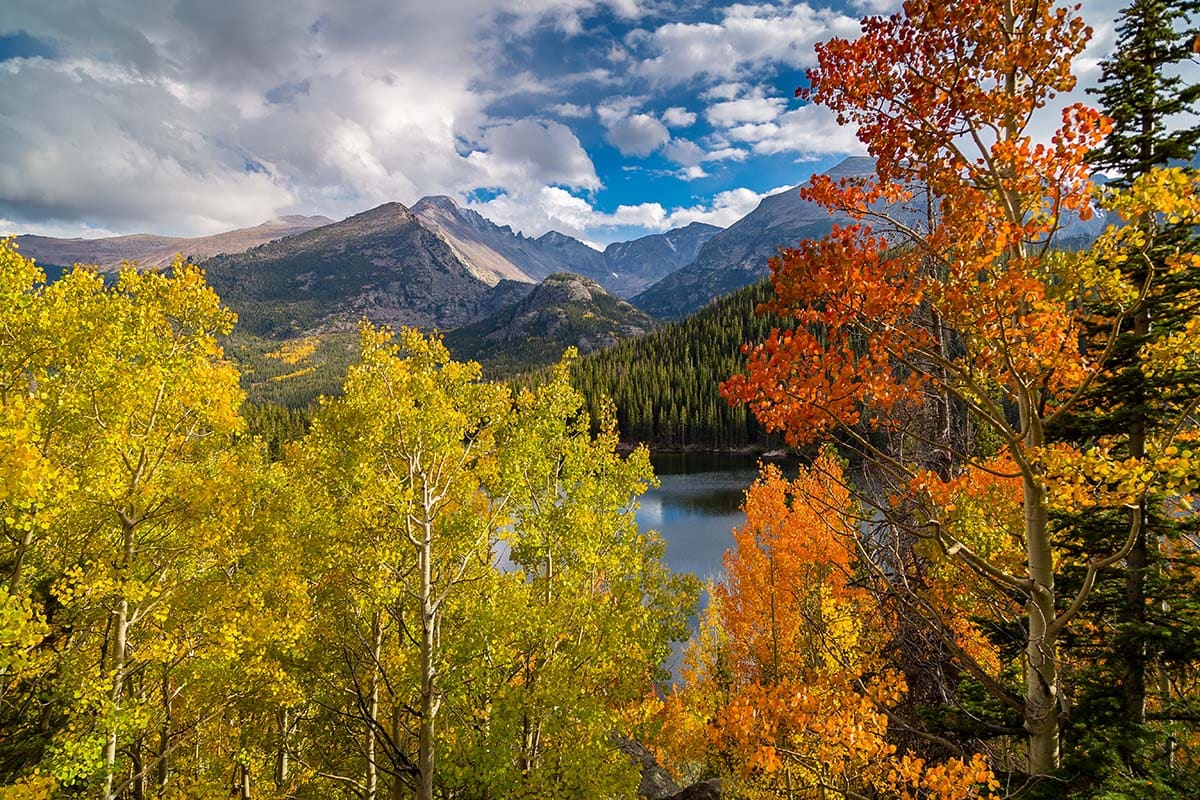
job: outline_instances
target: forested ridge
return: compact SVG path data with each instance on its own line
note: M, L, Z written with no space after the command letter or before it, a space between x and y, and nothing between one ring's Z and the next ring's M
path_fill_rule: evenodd
M770 296L770 286L766 282L739 290L682 320L582 357L571 368L571 383L587 397L592 416L597 419L606 400L614 402L618 428L625 443L647 443L654 449L711 449L715 450L768 449L781 443L780 437L769 437L743 406L732 406L719 394L720 383L740 368L744 361L742 346L762 339L777 321L772 316L756 314L756 308ZM509 378L516 385L534 385L550 373L543 371Z
M908 1L896 15L863 19L858 37L821 42L799 95L852 125L875 161L875 175L812 179L802 197L855 221L780 251L767 284L749 288L649 336L502 383L452 356L439 336L361 324L356 344L301 340L253 356L254 382L348 360L338 389L307 409L248 404L235 360L235 319L196 267L180 262L163 272L125 271L113 282L82 266L52 283L6 239L0 255L0 800L241 798L475 800L673 797L667 773L691 796L800 800L1163 799L1200 797L1200 171L1193 169L1200 128L1173 125L1198 110L1200 91L1179 68L1200 54L1199 3L1133 0L1116 22L1117 50L1103 65L1098 109L1071 103L1046 142L1034 138L1036 112L1070 91L1091 33L1077 9L1024 0ZM647 448L622 448L623 437L675 446L784 444L807 456L794 468L762 464L698 621L698 580L667 569L660 535L636 527L637 498L654 482ZM1113 222L1088 248L1055 247L1064 220L1099 213ZM687 639L678 681L662 668L673 643ZM1120 176L1098 188L1090 177L1097 164Z

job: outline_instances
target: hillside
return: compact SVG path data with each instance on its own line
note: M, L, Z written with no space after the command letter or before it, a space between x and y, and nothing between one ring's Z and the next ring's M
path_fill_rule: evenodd
M612 345L620 340L648 333L654 326L653 319L626 302L605 291L599 284L585 277L568 273L555 273L539 284L528 296L490 316L447 334L446 342L457 359L482 361L493 373L511 372L557 361L567 347L574 346L583 354Z
M213 287L240 316L240 330L246 334L284 338L332 330L349 330L363 317L380 324L455 328L499 306L488 304L494 288L476 276L438 235L424 228L403 204L389 203L339 222L258 247L241 254L217 257L203 263Z

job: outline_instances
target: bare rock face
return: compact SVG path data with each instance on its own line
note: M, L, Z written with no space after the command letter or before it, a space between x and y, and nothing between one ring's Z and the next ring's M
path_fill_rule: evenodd
M648 800L667 800L678 795L680 788L667 772L658 764L653 754L645 747L632 739L616 736L614 741L618 749L632 760L640 768L642 777L638 789L639 796Z
M638 790L639 797L649 800L720 800L721 795L720 781L713 779L699 782L681 789L671 776L658 763L654 756L646 747L628 737L614 736L613 740L619 750L631 759L640 768L642 777Z

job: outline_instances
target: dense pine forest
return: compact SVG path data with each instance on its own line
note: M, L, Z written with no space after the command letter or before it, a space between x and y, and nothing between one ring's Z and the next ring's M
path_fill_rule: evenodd
M0 800L251 800L522 800L579 798L849 800L1183 800L1200 794L1200 171L1193 168L1200 128L1175 125L1200 111L1200 85L1184 79L1200 52L1200 3L1135 0L1120 15L1095 108L1073 103L1047 141L1034 139L1036 112L1074 90L1091 31L1073 8L1023 0L910 1L892 17L867 17L857 38L821 42L799 95L853 126L877 165L872 177L813 178L802 197L853 220L820 239L784 243L770 278L651 334L505 382L450 354L440 336L362 322L357 334L275 343L245 336L201 269L180 259L164 271L125 269L114 281L83 265L52 281L9 240L0 240ZM638 500L655 482L648 451L629 440L671 447L789 447L804 456L798 466L761 465L718 576L709 586L665 566L663 537L636 524ZM1055 247L1066 222L1099 213L1112 223L1086 248ZM675 677L663 665L681 641L684 663ZM288 323L276 307L262 332ZM302 394L334 382L318 404ZM1096 187L1097 166L1118 177Z
M735 450L749 448L764 450L780 445L782 438L768 436L743 406L732 406L720 396L719 385L743 365L742 346L763 339L777 321L770 315L758 315L755 309L771 295L770 284L763 283L734 292L685 319L580 358L571 371L572 385L584 394L594 419L599 420L604 403L613 402L622 441L647 444L656 450L689 449ZM515 385L534 385L549 373L542 371L511 379Z

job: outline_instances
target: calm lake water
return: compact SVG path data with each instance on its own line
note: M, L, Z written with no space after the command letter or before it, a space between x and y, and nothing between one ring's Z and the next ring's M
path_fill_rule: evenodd
M667 542L666 561L673 570L691 572L703 580L720 577L723 552L732 545L731 529L743 523L746 516L739 510L745 491L757 475L756 459L749 457L738 457L707 454L662 454L651 457L660 482L659 488L650 490L642 496L637 518L640 528L658 530Z
M667 544L665 559L672 570L693 573L702 580L717 579L721 575L723 554L733 544L731 529L745 522L745 515L739 510L745 491L758 475L757 461L754 457L705 454L658 454L651 457L661 485L643 495L637 517L640 528L659 530ZM673 673L677 673L680 662L681 644L666 665Z

